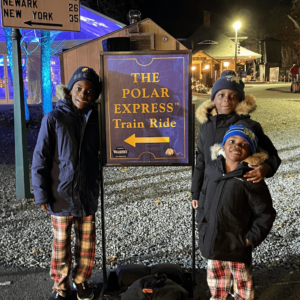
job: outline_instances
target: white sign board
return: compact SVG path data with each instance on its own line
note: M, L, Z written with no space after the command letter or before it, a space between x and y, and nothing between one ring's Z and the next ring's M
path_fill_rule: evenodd
M270 68L270 81L278 81L279 75L279 67L274 67L276 68Z
M1 0L2 20L2 26L6 27L28 29L54 30L63 31L80 31L80 4L79 0Z

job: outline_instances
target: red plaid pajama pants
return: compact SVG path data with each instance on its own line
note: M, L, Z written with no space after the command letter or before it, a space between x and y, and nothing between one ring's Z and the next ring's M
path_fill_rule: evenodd
M54 232L54 238L53 242L51 266L50 275L54 282L53 288L55 291L70 292L69 277L72 262L71 243L71 231L72 223L74 223L74 227L76 239L75 246L75 259L76 265L73 270L72 275L73 282L77 284L87 281L91 275L95 254L95 215L83 217L74 217L70 216L64 217L51 215Z
M234 289L234 299L239 300L254 300L254 288L252 278L252 265L248 266L243 263L238 262L234 262L213 260L208 260L207 271L207 281L212 297L209 299L214 300L216 299L221 300L225 300L230 291L231 281L233 281Z

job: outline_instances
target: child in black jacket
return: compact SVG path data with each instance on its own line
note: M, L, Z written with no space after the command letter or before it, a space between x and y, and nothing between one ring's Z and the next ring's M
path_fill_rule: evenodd
M199 201L193 200L193 207L198 209L197 215L199 238L199 247L203 256L208 259L207 275L208 283L213 299L226 299L230 290L231 278L237 287L235 299L254 299L254 289L252 279L252 267L251 263L252 249L257 246L265 239L271 228L275 218L276 213L272 205L272 199L266 183L262 181L255 183L246 180L243 175L249 170L248 164L261 164L268 156L263 153L256 153L257 139L252 130L242 125L232 125L225 135L222 144L223 155L218 155L216 159L206 165L204 179L201 191Z
M226 70L221 73L221 78L216 81L212 89L211 100L207 100L203 104L199 106L196 112L196 117L200 123L198 137L196 163L193 177L191 190L193 199L198 201L203 182L206 165L210 162L210 148L217 143L221 143L226 132L232 124L242 124L247 127L251 127L258 139L258 146L268 153L268 158L260 165L248 165L252 168L243 176L256 183L261 181L266 177L272 177L276 172L281 162L276 149L269 138L265 135L260 123L251 119L249 114L256 109L256 103L253 96L245 95L244 84L240 79L236 77L235 72L231 70Z

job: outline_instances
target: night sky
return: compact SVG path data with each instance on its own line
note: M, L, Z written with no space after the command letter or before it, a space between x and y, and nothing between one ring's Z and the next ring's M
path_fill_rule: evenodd
M237 20L241 21L246 32L251 29L251 23L259 21L264 24L271 10L277 6L279 6L288 11L291 6L292 0L220 0L210 0L206 1L200 0L153 0L151 1L145 1L143 5L139 8L142 14L142 19L149 17L168 32L176 38L183 38L187 37L196 30L199 26L203 24L203 11L210 11L212 15L212 24L221 26L227 31L232 29L232 24Z

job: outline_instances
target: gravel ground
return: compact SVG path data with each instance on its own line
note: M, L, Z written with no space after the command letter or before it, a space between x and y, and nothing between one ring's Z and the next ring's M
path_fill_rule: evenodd
M149 264L164 262L178 263L187 268L191 268L191 196L190 192L191 174L191 167L111 167L104 169L107 248L107 258L112 258L107 267L113 269L119 264L134 262ZM300 267L300 236L298 232L300 225L300 191L299 187L300 177L300 104L299 100L265 98L257 99L258 109L252 114L252 118L260 122L278 150L283 162L276 175L267 182L273 198L277 216L272 230L267 239L253 253L254 269L263 269L278 267L298 271ZM11 122L12 110L0 112L0 237L0 265L18 269L49 268L52 238L50 218L34 204L34 199L15 200L15 180L13 126ZM28 152L30 165L41 117L41 106L30 107L32 121L28 129ZM102 267L100 212L97 212L97 248L94 268ZM197 249L196 256L196 267L204 270L206 263ZM203 100L195 100L197 106ZM290 96L286 94L281 95L286 98Z

